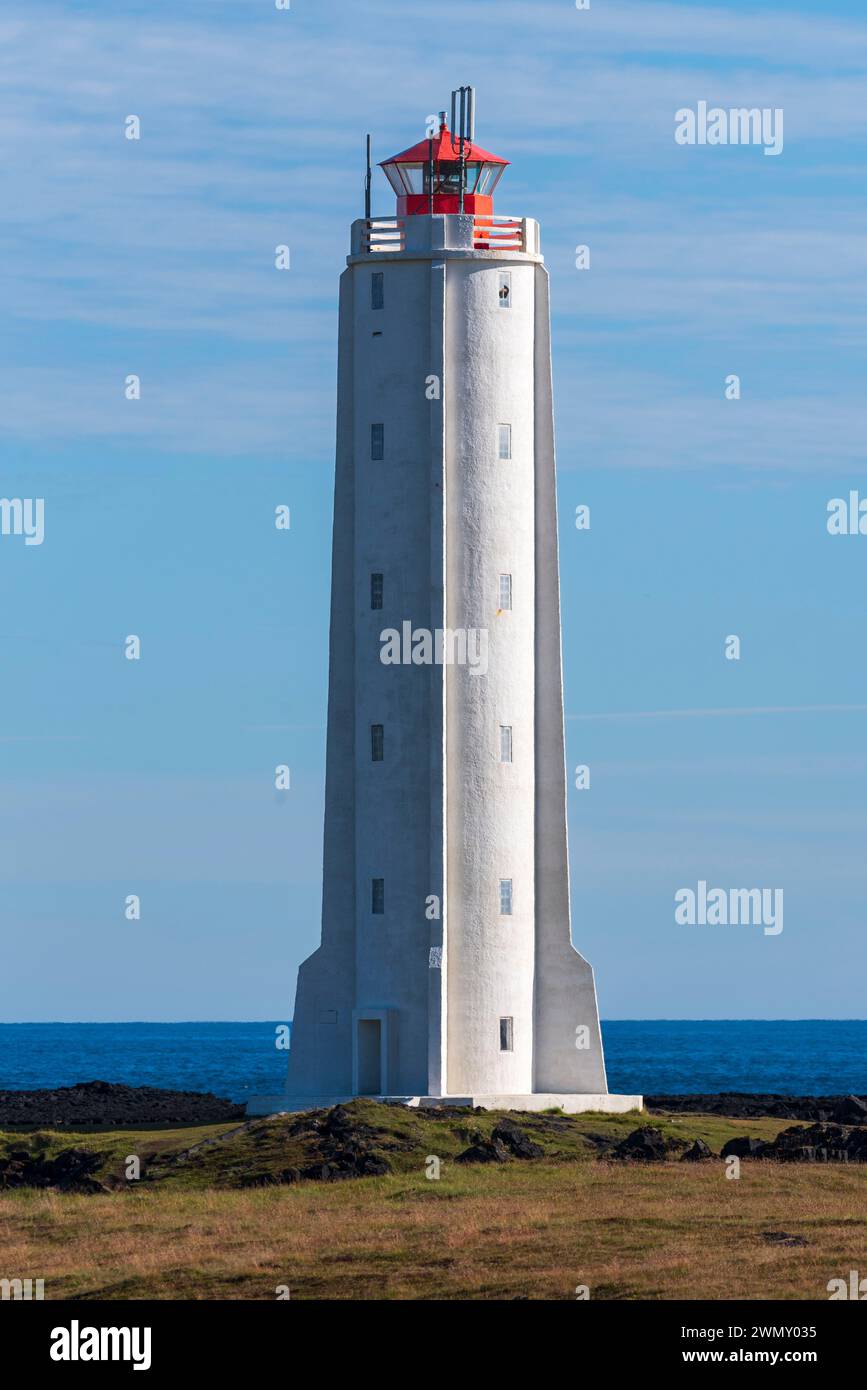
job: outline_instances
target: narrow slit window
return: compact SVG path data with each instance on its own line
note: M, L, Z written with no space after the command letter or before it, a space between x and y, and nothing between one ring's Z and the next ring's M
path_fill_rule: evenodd
M500 763L512 763L512 726L500 726Z
M512 456L512 432L510 424L500 424L498 427L498 456L500 460L510 460Z
M372 610L379 610L383 608L384 576L382 573L371 573L370 580L370 606Z
M384 760L384 726L381 724L373 724L371 727L371 757L373 762L380 762Z
M499 290L498 292L500 308L507 309L511 307L511 272L501 272L499 275Z
M371 459L374 461L381 461L384 457L384 423L373 423L371 426Z
M512 578L510 574L501 574L499 578L499 606L500 610L508 611L512 609Z
M380 310L384 308L384 272L373 272L371 279L371 306L372 310Z
M512 904L513 900L512 879L500 879L499 884L500 916L508 916L512 915Z
M500 1050L506 1052L513 1052L513 1017L504 1017L499 1019Z
M384 915L384 878L375 878L371 880L371 912L375 915Z

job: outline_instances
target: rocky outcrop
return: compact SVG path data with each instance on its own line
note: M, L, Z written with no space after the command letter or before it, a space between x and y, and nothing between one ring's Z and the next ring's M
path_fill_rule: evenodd
M507 1162L510 1157L509 1151L500 1140L486 1140L481 1138L458 1155L454 1162L462 1164L476 1163Z
M314 1161L301 1169L298 1175L303 1178L333 1181L368 1176L380 1176L390 1171L390 1165L381 1155L372 1152L370 1145L376 1136L372 1129L357 1122L343 1106L336 1106L308 1122L318 1136L317 1153ZM284 1176L284 1182L293 1178Z
M769 1146L767 1142L751 1137L738 1137L730 1140L723 1146L720 1157L724 1159L733 1156L740 1158L758 1158L764 1155Z
M181 1126L209 1123L221 1123L244 1118L245 1108L209 1093L183 1092L147 1087L133 1087L100 1081L94 1081L54 1090L20 1091L0 1090L0 1128L15 1125L76 1129L83 1126L171 1124Z
M544 1157L544 1149L532 1140L518 1124L508 1117L504 1117L498 1122L491 1135L492 1143L501 1143L512 1156L522 1159L532 1159Z
M773 1094L734 1093L722 1092L713 1094L645 1095L645 1107L652 1112L713 1114L733 1118L775 1117L808 1121L856 1124L867 1124L867 1101L856 1096L802 1097Z
M683 1149L683 1141L666 1138L659 1129L651 1126L643 1126L633 1131L603 1157L626 1161L653 1162L664 1161L673 1151Z
M773 1141L764 1142L748 1137L732 1139L723 1148L720 1156L724 1159L732 1156L754 1159L768 1159L786 1162L867 1162L867 1128L861 1127L818 1123L810 1126L792 1126L780 1132Z
M102 1155L79 1149L63 1150L53 1159L24 1150L13 1150L4 1158L0 1159L0 1189L10 1189L19 1187L53 1189L64 1192L94 1193L106 1190L104 1184L94 1176L102 1165Z
M532 1140L520 1126L508 1116L503 1116L491 1131L490 1139L486 1139L479 1131L468 1136L472 1141L469 1147L456 1157L455 1161L459 1163L479 1163L506 1162L512 1157L527 1160L544 1157L545 1150Z
M681 1157L681 1161L686 1162L700 1162L714 1159L716 1156L701 1138L697 1138L689 1149L684 1152Z

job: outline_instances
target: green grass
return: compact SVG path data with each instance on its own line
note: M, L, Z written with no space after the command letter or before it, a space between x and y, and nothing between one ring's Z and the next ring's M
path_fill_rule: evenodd
M104 1155L99 1177L128 1186L123 1173L128 1156L141 1158L143 1186L192 1189L249 1187L278 1180L286 1168L302 1169L317 1158L317 1145L304 1116L276 1116L255 1120L176 1129L109 1129L75 1132L47 1130L0 1132L0 1157L18 1148L51 1158L65 1148L84 1148ZM571 1163L597 1160L598 1146L586 1136L592 1135L620 1141L639 1125L652 1124L667 1136L687 1143L700 1136L716 1153L731 1136L748 1134L761 1139L772 1139L785 1124L777 1119L732 1120L717 1116L587 1113L571 1117L550 1111L517 1116L522 1128L544 1150L544 1158L535 1163ZM451 1112L447 1114L358 1100L347 1107L355 1123L372 1131L365 1147L387 1161L392 1173L416 1173L430 1154L448 1162L479 1138L488 1139L501 1113ZM182 1164L170 1161L176 1154L187 1154Z
M213 1298L274 1299L277 1285L288 1284L295 1299L407 1299L574 1298L576 1285L589 1284L592 1298L825 1298L827 1281L864 1264L867 1247L867 1166L743 1163L739 1180L729 1180L723 1162L632 1164L600 1160L591 1135L620 1139L642 1122L686 1143L700 1136L715 1152L734 1134L773 1138L787 1121L682 1115L536 1114L516 1118L546 1153L542 1159L487 1165L456 1165L456 1154L498 1121L493 1114L418 1112L361 1100L348 1107L356 1123L370 1128L369 1148L386 1158L392 1169L385 1177L247 1187L316 1158L309 1123L292 1116L172 1130L3 1133L0 1153L25 1146L50 1155L65 1147L86 1147L104 1155L103 1172L117 1190L95 1197L24 1189L0 1194L4 1268L19 1277L45 1278L48 1299ZM805 1247L777 1247L764 1240L770 1230L803 1235ZM144 1158L143 1181L123 1181L123 1162L130 1153ZM426 1159L440 1158L440 1179L426 1177ZM164 1161L199 1144L180 1165Z

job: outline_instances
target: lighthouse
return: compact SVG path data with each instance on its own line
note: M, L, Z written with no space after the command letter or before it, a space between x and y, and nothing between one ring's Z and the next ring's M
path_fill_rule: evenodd
M566 1111L641 1108L641 1097L608 1094L593 971L571 942L557 527L548 283L536 220L494 213L494 194L509 163L476 143L473 89L462 88L420 141L380 165L398 201L392 217L367 214L352 225L350 253L340 281L336 476L334 506L321 945L299 970L285 1094L254 1098L249 1113L310 1108L365 1094L423 1106L457 1104L528 1110L560 1106Z

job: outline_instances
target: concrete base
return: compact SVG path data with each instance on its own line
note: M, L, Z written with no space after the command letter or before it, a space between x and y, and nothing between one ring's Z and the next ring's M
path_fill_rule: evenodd
M481 1108L488 1110L540 1111L557 1108L568 1114L591 1112L620 1113L643 1109L643 1096L616 1094L566 1094L535 1093L520 1095L428 1096L379 1096L373 1097L337 1096L302 1098L279 1094L252 1097L247 1103L247 1115L252 1117L327 1108L340 1104L347 1104L356 1099L369 1099L388 1104L401 1104L411 1108L434 1109L442 1107Z

